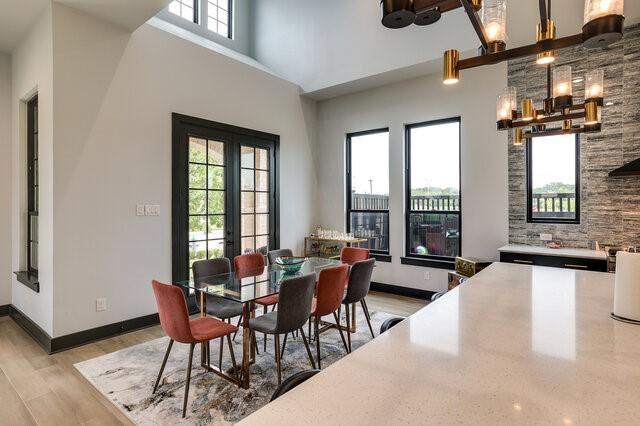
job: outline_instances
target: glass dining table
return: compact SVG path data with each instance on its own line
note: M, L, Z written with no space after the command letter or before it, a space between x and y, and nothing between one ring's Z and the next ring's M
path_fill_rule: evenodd
M300 276L314 273L317 281L320 270L341 264L339 260L315 257L308 257L304 263L301 269L294 273L287 273L278 265L271 265L246 272L241 276L233 272L194 279L175 282L174 284L196 295L200 303L200 316L206 316L206 294L235 301L243 304L242 332L242 343L243 353L239 383L243 388L248 389L250 380L250 364L255 358L255 341L252 341L249 329L249 319L255 316L255 300L271 295L279 293L280 285L286 280ZM210 364L206 359L204 346L202 352L202 366L236 383L235 377Z

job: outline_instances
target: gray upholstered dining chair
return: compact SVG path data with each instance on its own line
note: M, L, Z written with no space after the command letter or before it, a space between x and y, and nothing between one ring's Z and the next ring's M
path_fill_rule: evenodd
M282 380L280 346L279 334L287 334L296 330L300 331L311 365L315 369L315 364L303 328L310 315L316 279L315 272L302 276L289 279L282 282L280 287L278 309L249 321L249 326L252 333L259 332L274 335L274 350L277 367L278 385Z
M350 270L346 294L342 302L345 306L346 311L347 331L348 351L351 352L351 322L350 309L351 305L355 310L355 303L360 303L363 309L367 323L373 339L375 337L370 320L370 314L365 299L369 292L372 274L375 263L375 258L356 262L352 265Z
M277 250L273 250L268 252L267 255L268 261L270 265L273 265L278 257L292 257L293 253L291 249L279 249Z
M206 313L229 323L231 323L231 318L239 316L238 322L236 326L239 327L242 319L243 309L242 303L237 302L217 296L206 294ZM231 269L230 260L224 257L218 258L195 261L192 266L194 279L196 281L212 276L230 273ZM219 367L221 367L223 352L223 342L221 338L219 354ZM200 297L196 296L196 304L200 310Z

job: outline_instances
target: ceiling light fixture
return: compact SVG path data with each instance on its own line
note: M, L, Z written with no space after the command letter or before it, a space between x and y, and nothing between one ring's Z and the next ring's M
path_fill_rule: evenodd
M459 82L461 70L494 64L531 55L536 55L536 63L547 67L547 96L542 109L537 110L531 98L525 98L522 102L522 112L517 111L515 88L507 88L497 99L497 126L499 130L515 128L514 143L534 137L570 133L594 132L601 130L601 111L604 93L604 75L602 70L591 71L584 77L573 80L571 66L560 66L552 69L550 65L556 61L556 50L578 45L588 48L604 48L622 38L624 23L624 0L585 0L582 33L556 39L556 26L551 17L552 0L539 0L540 21L536 27L536 43L507 50L506 0L381 0L383 26L390 28L402 28L412 24L427 25L437 22L443 13L463 7L480 41L479 56L461 59L459 50L447 50L444 54L443 81L445 85L453 85ZM574 104L572 84L585 81L585 101L580 104ZM561 127L548 130L547 123L562 122ZM582 126L573 124L574 120L585 120ZM530 127L526 132L522 127Z

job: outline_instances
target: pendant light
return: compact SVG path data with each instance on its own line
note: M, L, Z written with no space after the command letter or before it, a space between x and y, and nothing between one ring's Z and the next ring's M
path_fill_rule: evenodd
M506 30L506 0L484 0L482 8L482 23L483 23L488 44L488 52L493 53L505 50L507 37Z
M595 48L606 47L622 38L624 23L624 17L623 13L624 7L624 0L585 0L584 15L583 38L583 45L588 48Z
M567 108L573 106L572 76L572 69L570 65L565 65L554 68L553 73L553 89L554 107L557 109Z

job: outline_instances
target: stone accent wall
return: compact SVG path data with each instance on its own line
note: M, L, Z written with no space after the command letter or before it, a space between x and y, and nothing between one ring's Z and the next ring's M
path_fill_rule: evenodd
M525 145L513 146L511 133L509 137L509 237L510 243L540 245L539 233L550 233L568 247L591 248L595 240L603 244L640 245L640 176L617 178L607 177L610 171L632 160L640 158L640 24L626 28L624 39L605 50L589 50L579 46L557 51L557 65L570 64L573 69L573 78L583 77L588 70L604 68L605 102L614 102L614 106L604 106L602 113L603 126L601 133L581 135L581 219L580 224L535 224L526 222L526 190ZM546 94L546 67L536 65L534 56L508 62L508 84L518 89L518 103L525 97L532 97L539 109ZM573 83L574 101L582 102L584 94L584 83Z

